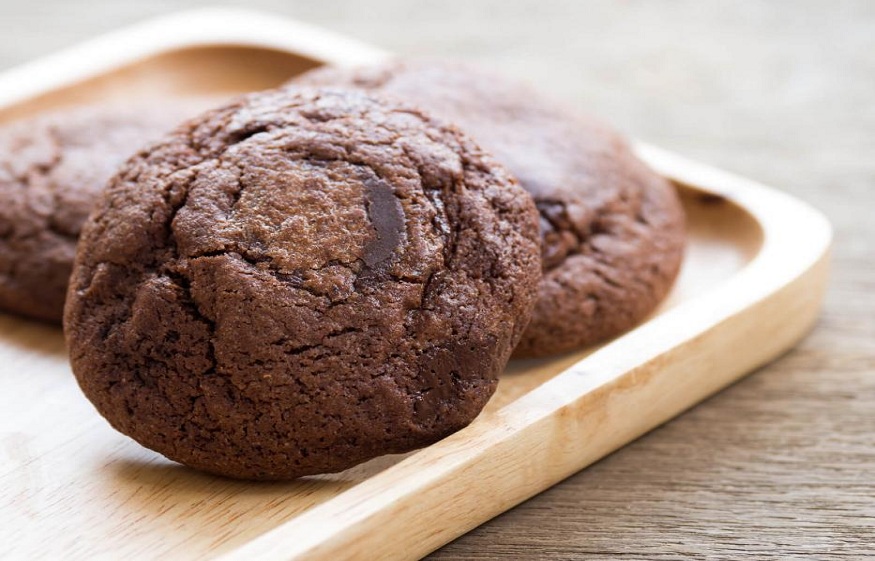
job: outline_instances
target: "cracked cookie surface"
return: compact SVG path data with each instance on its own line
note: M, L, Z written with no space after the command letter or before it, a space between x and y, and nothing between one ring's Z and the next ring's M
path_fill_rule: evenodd
M610 128L557 105L526 86L470 66L444 62L395 62L353 69L324 67L294 78L289 84L355 87L383 93L415 103L460 126L510 170L533 197L541 215L543 278L533 318L514 354L519 357L545 356L597 343L629 329L650 314L669 291L679 270L684 248L684 217L678 197L672 186L636 158L624 140Z
M254 93L200 117L128 163L112 181L83 232L69 292L64 324L74 371L84 392L115 428L173 460L211 472L239 478L280 479L341 470L378 455L404 452L433 442L469 424L493 393L499 375L531 315L540 276L538 214L531 200L510 175L464 135L413 108L356 91L307 90Z
M80 229L99 193L117 168L140 148L159 137L185 118L208 106L206 99L166 99L156 103L138 102L132 105L82 106L13 122L0 128L0 309L45 321L61 323L64 300Z

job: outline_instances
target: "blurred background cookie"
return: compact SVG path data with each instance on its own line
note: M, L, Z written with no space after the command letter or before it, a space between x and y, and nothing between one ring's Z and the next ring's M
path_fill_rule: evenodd
M98 194L119 165L139 149L159 137L181 121L216 103L216 98L168 98L150 102L142 101L130 104L79 106L13 122L0 128L0 310L60 324L67 286L79 232Z

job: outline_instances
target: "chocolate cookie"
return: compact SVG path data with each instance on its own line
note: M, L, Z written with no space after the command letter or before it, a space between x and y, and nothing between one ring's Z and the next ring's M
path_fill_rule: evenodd
M66 291L79 232L98 194L117 167L138 149L161 135L186 117L206 108L206 100L172 99L153 104L78 107L18 121L0 128L0 309L42 320L60 323Z
M277 91L249 95L199 118L127 163L113 180L83 231L66 306L65 327L74 372L84 392L115 428L173 460L211 472L239 478L280 479L341 470L378 455L403 452L429 444L469 424L494 392L498 377L530 317L540 276L538 214L531 200L506 171L464 135L408 105L385 101L361 92L337 90Z
M593 344L629 329L646 317L667 294L678 272L684 248L684 217L678 197L671 185L636 158L622 138L611 129L556 105L522 84L463 65L447 63L416 63L394 62L360 69L322 68L303 74L290 84L350 86L386 93L413 102L457 124L507 167L534 198L541 215L543 276L534 316L514 354L519 357L542 356Z

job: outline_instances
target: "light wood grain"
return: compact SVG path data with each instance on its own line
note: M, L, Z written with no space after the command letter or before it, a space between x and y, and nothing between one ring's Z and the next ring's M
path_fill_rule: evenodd
M535 516L523 519L530 522L521 529L517 522L504 522L505 534L485 531L475 533L468 543L478 550L483 549L485 555L502 552L567 556L576 553L609 552L622 543L630 551L648 552L649 555L660 552L682 551L684 547L693 547L670 536L684 536L685 540L694 540L718 549L722 544L731 547L734 539L740 549L745 543L752 543L756 550L756 539L743 538L745 528L752 530L766 528L788 533L786 540L779 543L791 544L794 530L776 522L776 519L768 515L777 511L768 505L779 505L780 502L756 503L762 506L751 512L759 512L766 516L755 522L753 518L732 520L725 531L721 529L725 523L720 516L707 516L709 506L718 513L723 511L722 504L737 495L730 490L741 488L732 484L732 478L735 471L727 471L723 466L737 465L738 459L745 459L750 455L745 452L747 446L762 452L773 449L762 446L781 446L783 444L799 455L800 449L793 445L808 440L805 437L797 435L794 441L793 429L802 429L810 434L813 428L810 422L801 422L806 417L801 412L796 424L785 425L792 435L781 437L780 422L783 416L757 414L762 397L756 393L762 388L761 384L756 385L757 391L748 392L747 409L724 409L720 415L713 416L692 414L698 427L702 421L710 421L700 433L708 436L703 441L699 438L700 448L684 446L685 434L697 433L689 430L671 434L668 437L670 443L659 449L666 452L661 455L651 453L646 445L640 453L648 458L648 468L654 467L653 474L650 469L637 469L635 460L624 462L630 467L624 471L622 459L630 456L625 452L613 457L607 463L615 466L619 460L621 477L615 479L613 475L603 472L603 477L593 479L587 475L600 469L604 463L576 478L570 483L583 480L585 483L574 488L580 490L580 499L546 499L554 502L545 510L543 507L526 507L534 510L520 509L521 512L533 512ZM846 364L848 368L871 366L871 355L863 351L862 320L853 321L848 324L832 320L833 333L842 334L846 337L826 336L823 342L827 344L817 357L802 356L813 361L809 367L807 362L793 361L785 373L798 374L807 372L806 387L821 387L821 395L829 397L832 395L819 377L823 368L842 368L840 364ZM845 376L861 390L861 395L854 394L852 399L849 394L837 402L835 400L825 404L818 401L816 394L795 388L780 390L789 378L785 376L774 384L767 386L774 390L769 395L771 406L776 402L785 407L793 403L804 403L822 420L827 411L833 411L834 415L852 419L857 412L866 411L860 408L860 398L865 397L867 387L871 395L871 386L860 385L860 377ZM707 444L727 432L734 434L732 420L737 417L745 418L744 412L753 413L751 421L739 421L741 427L753 427L755 434L772 434L771 440L745 439L738 445L725 451L729 454L735 453L736 463L734 464L731 456L717 464L707 461L712 455ZM665 474L689 471L689 461L703 467L708 474L708 465L721 473L721 480L711 482L712 495L703 494L695 490L703 488L704 482L685 487L674 475L668 478L672 483L665 496L684 498L672 505L659 499L666 490ZM770 471L774 458L767 453L749 459L745 465L755 481L757 477L769 479L774 475L793 476L798 481L805 481L805 472L825 473L816 465L807 468L800 464L796 469L787 467ZM642 516L651 513L646 522L637 526L634 523L637 518L632 515L626 518L633 524L625 528L636 528L634 534L644 537L637 549L634 548L640 542L630 534L611 532L610 520L619 521L619 528L624 528L621 515L629 497L637 497L634 502ZM857 511L860 516L866 513L865 486L833 488L827 483L815 488L822 494L845 493L845 498L852 500L855 495L860 499ZM854 433L837 423L825 423L821 435L831 434L825 431L836 431L836 437L847 445L858 444L865 434L863 422ZM846 518L846 535L851 540L856 534L858 541L867 527L863 518ZM863 312L872 308L862 300L862 308L855 308L851 303L833 309L843 310L843 317L863 317ZM850 361L839 363L831 359L826 347L845 349L850 352ZM696 516L703 513L702 524L712 524L716 533L710 534L715 538L707 539L708 534L697 533ZM803 502L790 500L787 505L794 506L816 520L829 521L829 511L822 518L811 516L812 511ZM823 546L832 540L834 544L839 534L821 532L820 541L810 543ZM770 491L764 486L747 487L748 496L758 496ZM470 557L473 549L449 549L444 554ZM671 442L675 442L685 453L681 458L672 453ZM637 493L634 489L650 483L650 495ZM852 408L830 410L830 404L850 403ZM847 478L852 475L845 471L834 471L838 479ZM783 497L780 485L776 483L773 489ZM751 384L743 384L731 392L735 393ZM833 520L841 520L841 514L835 512ZM551 540L550 531L559 532L559 539L554 535ZM581 508L580 501L588 507L593 505L599 508ZM835 504L842 504L841 497L833 499ZM669 514L669 518L660 519L660 513ZM862 455L856 465L864 466ZM393 40L401 35L391 35L389 39ZM865 276L859 277L865 287ZM765 538L760 538L761 543L768 543ZM683 518L685 511L690 518ZM681 521L677 526L672 521ZM857 231L864 231L861 225ZM644 439L645 443L654 439ZM633 489L626 488L631 483ZM804 536L796 537L804 541ZM497 527L502 528L500 520ZM740 481L747 482L747 477ZM554 493L547 494L554 498ZM643 531L652 526L650 531ZM660 544L666 549L659 549Z

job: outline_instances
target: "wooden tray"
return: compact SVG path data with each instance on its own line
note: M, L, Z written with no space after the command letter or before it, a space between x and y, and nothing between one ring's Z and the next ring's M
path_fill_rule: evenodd
M171 463L112 430L81 395L70 373L60 330L0 314L0 552L4 557L97 558L347 559L418 558L586 466L668 420L788 349L809 330L817 316L825 285L831 230L821 213L777 191L643 145L640 154L680 187L689 217L690 244L681 277L670 299L647 323L604 346L549 360L512 362L487 410L468 428L428 448L408 455L381 458L345 472L286 483L244 483L201 474ZM233 93L272 86L305 69L326 62L348 64L379 60L385 52L293 22L248 12L211 10L179 14L126 29L0 75L0 121L58 106L89 100L174 93Z

